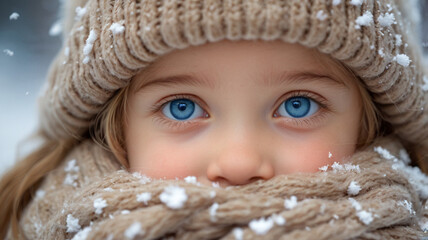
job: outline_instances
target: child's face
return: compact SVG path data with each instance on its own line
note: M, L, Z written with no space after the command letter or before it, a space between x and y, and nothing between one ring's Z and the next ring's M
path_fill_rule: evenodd
M268 179L279 174L317 171L319 167L330 164L354 153L360 129L361 113L361 98L350 74L340 70L338 65L319 63L331 60L299 45L294 45L281 42L237 42L223 41L175 51L160 58L145 72L135 77L129 98L125 130L126 148L131 171L137 171L154 178L182 178L195 175L201 183L218 182L222 185L242 185L258 179Z

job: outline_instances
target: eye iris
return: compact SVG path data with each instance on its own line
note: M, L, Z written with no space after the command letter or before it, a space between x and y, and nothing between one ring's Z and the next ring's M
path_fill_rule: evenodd
M285 104L285 109L290 116L297 118L301 118L308 114L309 111L311 106L310 101L308 98L302 97L294 97L289 99L288 99Z
M194 113L195 109L195 105L191 100L185 99L179 99L171 102L170 107L171 114L177 119L180 120L184 120L190 117Z

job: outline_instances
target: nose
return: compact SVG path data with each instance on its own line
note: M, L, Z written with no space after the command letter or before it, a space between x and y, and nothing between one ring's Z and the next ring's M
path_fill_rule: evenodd
M214 160L209 163L207 170L207 178L213 182L218 182L222 185L244 185L260 179L268 180L274 176L274 169L272 161L265 156L254 146L247 141L245 142L240 142L233 144L225 143L226 146L222 149L220 149L218 154Z

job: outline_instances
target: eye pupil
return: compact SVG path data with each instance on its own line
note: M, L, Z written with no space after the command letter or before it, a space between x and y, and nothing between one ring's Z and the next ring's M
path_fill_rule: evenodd
M292 102L292 106L297 109L298 108L300 108L302 104L301 103L299 100L296 100Z
M181 111L185 111L187 107L187 104L185 103L178 103L178 109Z

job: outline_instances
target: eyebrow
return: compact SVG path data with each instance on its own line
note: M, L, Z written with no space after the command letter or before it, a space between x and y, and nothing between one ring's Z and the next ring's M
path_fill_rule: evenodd
M285 71L277 77L270 75L270 77L264 79L263 83L267 86L275 86L280 85L285 83L290 84L296 84L302 82L315 82L313 81L319 82L321 81L326 84L331 85L335 85L338 87L343 87L347 88L345 81L338 80L334 77L327 74L308 71L299 72L293 71L289 72Z
M209 81L204 77L197 76L192 74L179 74L181 75L176 75L163 77L150 80L140 85L137 91L138 91L149 86L157 85L162 86L178 85L178 84L182 85L195 86L207 86L210 88L215 88L214 82L210 81Z
M264 86L277 86L285 83L290 84L304 82L310 82L319 81L323 79L327 85L335 85L338 87L343 87L348 88L344 81L338 80L331 76L324 74L320 74L312 72L284 72L277 77L270 75L264 78L263 82ZM176 75L163 77L150 80L140 85L136 91L140 91L141 89L156 85L160 86L183 85L200 87L201 86L205 86L214 89L216 85L214 81L210 81L206 78L202 76L198 76L195 74L182 74Z

